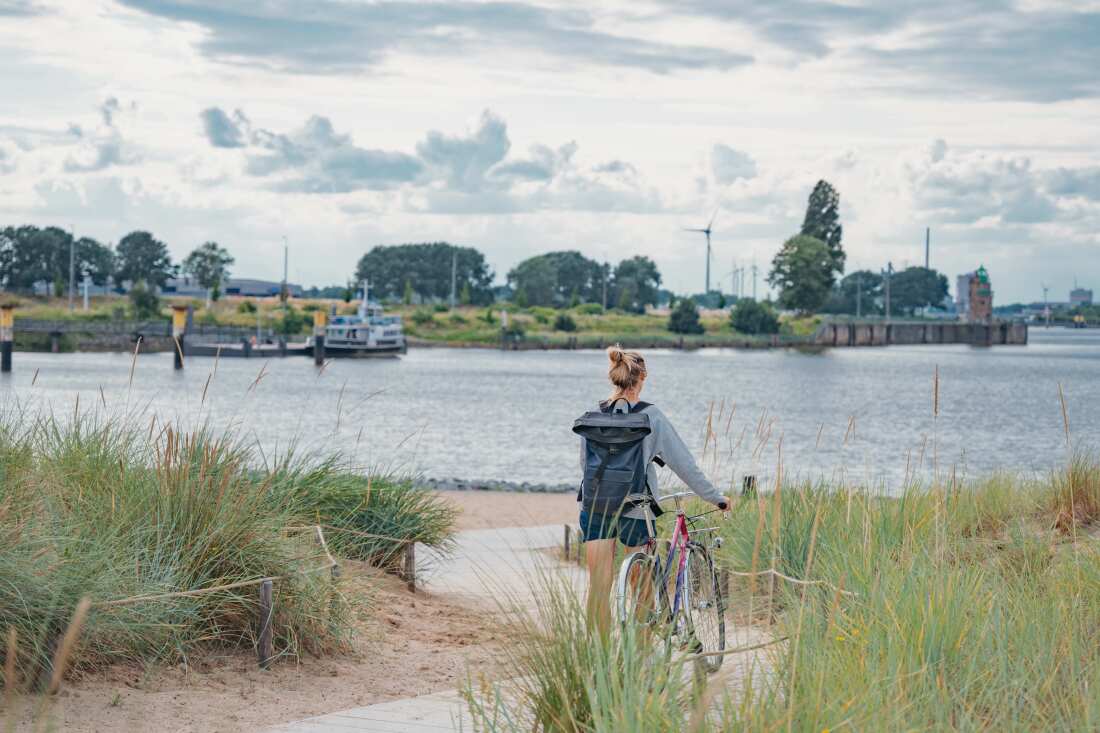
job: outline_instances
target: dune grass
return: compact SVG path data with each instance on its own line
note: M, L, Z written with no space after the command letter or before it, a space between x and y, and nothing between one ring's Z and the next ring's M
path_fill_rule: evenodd
M1100 698L1094 694L1100 679L1100 552L1094 534L1100 465L1081 456L1043 481L997 476L963 487L912 488L898 498L812 485L784 486L780 494L744 500L723 532L726 540L723 559L732 570L751 573L773 567L788 576L815 582L809 586L762 578L738 578L733 592L753 596L762 618L774 616L777 634L790 638L766 687L754 699L737 701L725 730L1094 730L1100 723Z
M538 614L520 615L520 641L507 652L511 683L472 683L466 694L480 729L491 731L735 731L942 730L981 731L1097 730L1100 721L1100 551L1100 464L1082 455L1042 480L997 475L966 485L909 488L896 498L825 484L788 483L781 490L739 500L722 528L721 565L731 571L732 622L767 625L777 643L761 654L768 664L734 686L722 679L730 664L706 685L691 685L660 645L646 644L629 628L605 642L587 631L582 604L565 585L544 593ZM804 584L768 574L773 569Z
M353 525L386 534L390 546L412 540L444 545L451 534L451 511L400 480L362 478L338 460L286 457L265 468L252 449L231 434L217 435L201 429L188 433L152 420L146 427L93 414L75 414L67 420L10 413L0 417L0 632L16 631L17 684L34 689L49 675L54 649L82 597L92 604L71 656L73 670L91 671L113 663L184 659L199 648L253 646L258 630L258 590L253 581L274 576L274 648L280 656L339 651L351 640L354 619L367 600L347 595L343 580L330 572L331 559L315 528ZM328 550L379 562L378 544L332 538ZM170 594L234 584L242 585L189 597Z

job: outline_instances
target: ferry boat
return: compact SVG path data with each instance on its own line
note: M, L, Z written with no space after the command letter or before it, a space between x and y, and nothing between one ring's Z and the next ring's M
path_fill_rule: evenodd
M325 331L325 353L334 357L359 357L393 355L406 353L407 345L400 316L385 315L381 304L369 300L369 284L364 280L362 288L362 297L357 314L350 316L333 316Z

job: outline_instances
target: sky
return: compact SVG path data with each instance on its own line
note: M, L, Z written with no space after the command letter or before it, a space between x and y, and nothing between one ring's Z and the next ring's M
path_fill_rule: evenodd
M1041 300L1044 283L1052 300L1066 300L1071 286L1100 287L1100 0L833 0L641 0L592 2L513 0L0 0L0 225L55 225L111 243L133 229L151 230L179 259L206 240L218 241L236 257L235 276L280 279L285 240L292 281L319 285L344 283L361 255L375 245L441 240L481 249L500 282L518 261L541 252L572 248L601 261L646 254L657 262L666 286L677 292L703 291L704 238L683 228L703 227L714 214L712 281L729 293L733 268L758 266L761 295L770 261L784 240L798 231L814 182L826 179L839 190L848 270L923 264L925 227L931 227L931 265L950 276L986 265L999 303Z

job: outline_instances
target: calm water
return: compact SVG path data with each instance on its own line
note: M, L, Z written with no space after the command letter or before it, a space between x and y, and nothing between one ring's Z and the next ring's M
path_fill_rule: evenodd
M997 468L1043 472L1066 458L1058 382L1064 387L1074 443L1092 448L1100 431L1100 332L1033 329L1030 346L981 349L954 345L831 350L817 355L786 351L647 352L650 375L644 397L663 408L697 452L703 448L708 413L717 437L710 445L708 463L718 478L728 482L743 473L772 474L779 457L780 437L784 472L900 485L907 471L926 476L935 468L970 476ZM170 354L143 355L137 361L132 387L128 387L131 358L128 354L15 354L15 372L0 380L3 407L70 415L79 396L79 407L223 426L234 425L269 453L296 443L304 449L340 449L364 463L421 472L428 476L557 483L576 481L578 445L570 430L572 418L608 393L602 352L505 352L482 350L419 349L398 360L335 361L320 375L306 358L221 360L202 400L214 359L192 358L182 373L173 372ZM938 365L940 382L939 417L933 421L933 374Z

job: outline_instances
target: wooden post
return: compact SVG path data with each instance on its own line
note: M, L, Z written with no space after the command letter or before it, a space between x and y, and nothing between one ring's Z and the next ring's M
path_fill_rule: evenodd
M266 580L261 583L259 590L259 611L260 629L257 649L260 669L269 669L270 661L273 656L272 639L273 604L273 581Z
M576 542L574 543L576 548L576 556L575 558L578 565L582 564L583 560L583 544L584 546L583 535L579 528L573 529L576 533Z
M59 332L52 332L49 334L51 349L51 353L55 354L60 352L60 342L62 334Z
M174 355L174 369L178 370L183 369L184 363L183 354L184 354L186 325L187 319L187 307L180 305L172 305L172 337L175 354Z
M570 552L571 526L567 524L564 527L564 557L566 561L570 560L571 556Z
M743 482L741 494L744 497L755 497L757 494L757 481L755 475L747 475L743 477Z
M13 304L0 305L0 372L11 372L12 368L12 356L14 327Z
M313 327L313 351L314 361L316 366L323 366L325 359L325 343L326 321L326 315L324 311L315 311L313 315L314 324Z
M403 573L407 588L411 592L415 593L416 587L415 548L415 542L410 542L405 545L404 560L404 569Z

